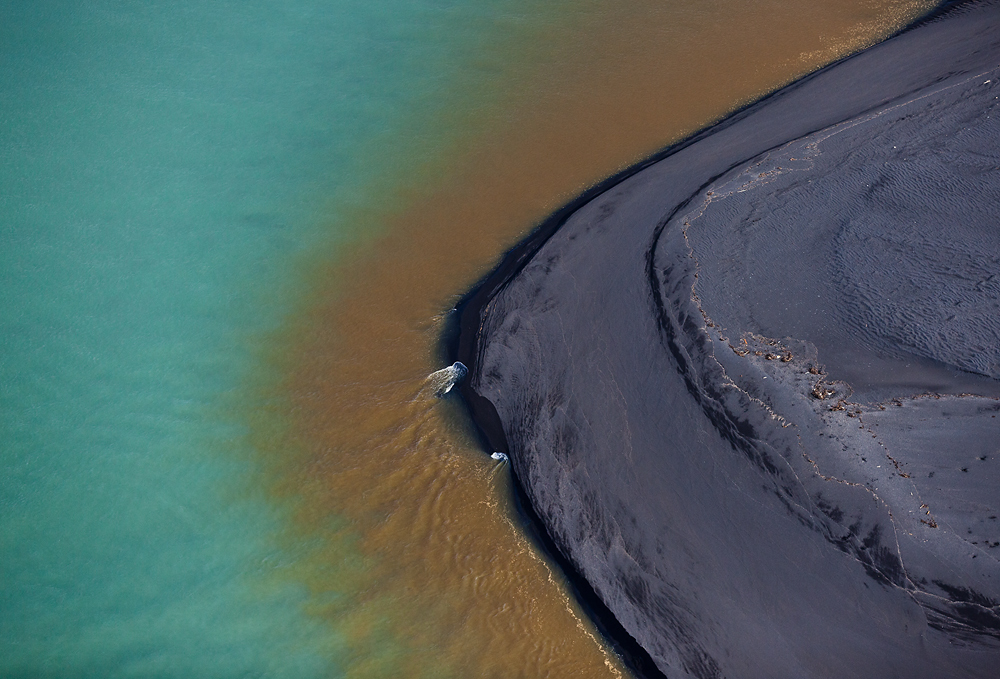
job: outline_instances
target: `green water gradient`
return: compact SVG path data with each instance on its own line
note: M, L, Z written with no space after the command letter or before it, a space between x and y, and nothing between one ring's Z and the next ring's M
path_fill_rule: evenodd
M357 234L338 215L338 207L370 200L371 187L398 170L399 151L379 144L433 123L452 84L485 65L468 65L478 43L520 21L512 2L183 0L164 1L0 2L0 677L307 677L339 674L337 633L304 612L307 594L286 572L302 554L278 539L287 516L254 487L253 456L240 454L246 424L225 414L255 366L254 340L278 326L299 291L294 267L305 251L335 252L338 243ZM411 147L432 154L448 135L430 132Z

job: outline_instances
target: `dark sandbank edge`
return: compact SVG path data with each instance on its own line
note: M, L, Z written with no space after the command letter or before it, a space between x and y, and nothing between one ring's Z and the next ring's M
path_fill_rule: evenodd
M802 86L824 73L866 52L874 47L965 7L978 4L979 0L946 0L929 12L876 44L837 60L733 111L720 120L660 150L589 188L548 216L523 239L503 255L496 267L466 293L447 317L439 345L439 353L447 362L460 361L469 367L470 374L475 373L481 358L480 327L483 310L524 267L572 215L596 198L638 173L686 148L739 122L776 97ZM561 569L576 599L603 636L636 677L643 679L665 679L665 675L657 666L650 655L623 626L551 535L535 510L513 465L510 465L515 506L529 536L546 556ZM470 380L465 380L456 388L486 453L497 451L509 454L510 450L500 418L492 402L475 391Z

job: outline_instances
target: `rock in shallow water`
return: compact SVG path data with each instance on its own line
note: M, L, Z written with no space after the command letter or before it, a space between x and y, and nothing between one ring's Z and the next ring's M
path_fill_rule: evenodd
M463 390L496 449L508 451L520 484L557 547L667 677L993 677L1000 657L1000 331L997 282L1000 270L1000 126L994 117L1000 91L1000 9L992 2L961 8L795 83L583 198L556 216L465 307L463 360L473 367Z

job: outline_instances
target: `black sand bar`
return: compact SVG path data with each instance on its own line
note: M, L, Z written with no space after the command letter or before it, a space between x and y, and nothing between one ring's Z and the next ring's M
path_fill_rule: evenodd
M472 371L462 391L492 446L509 452L519 485L556 549L666 677L872 678L1000 677L1000 3L963 4L854 57L806 77L582 197L554 216L510 256L464 306L458 356Z

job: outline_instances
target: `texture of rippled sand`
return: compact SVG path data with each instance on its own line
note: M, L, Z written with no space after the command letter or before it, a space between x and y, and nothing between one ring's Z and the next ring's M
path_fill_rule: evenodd
M520 484L557 549L667 677L990 677L1000 659L1000 312L1000 226L997 219L1000 159L1000 6L986 2L965 5L791 85L583 197L557 214L507 259L465 307L460 357L473 371L463 393L494 449L508 451Z

